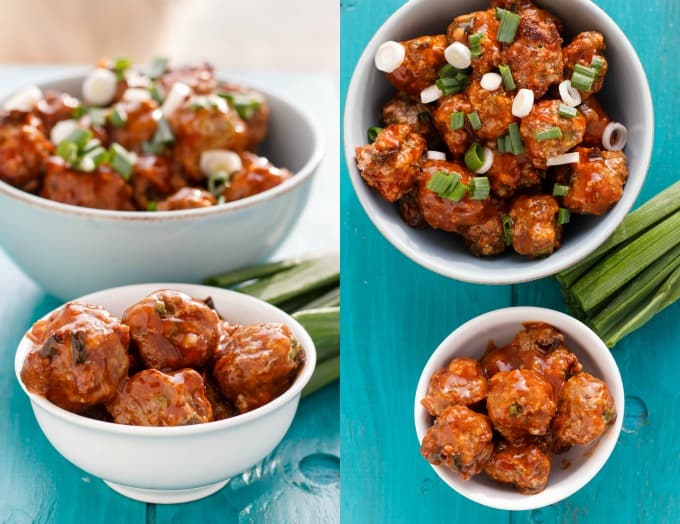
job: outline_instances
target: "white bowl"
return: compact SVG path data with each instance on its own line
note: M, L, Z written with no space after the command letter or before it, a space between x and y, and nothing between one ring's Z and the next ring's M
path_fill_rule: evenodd
M119 318L127 307L157 289L174 289L198 298L212 297L218 311L228 320L238 323L254 323L268 321L285 323L306 351L306 361L290 389L267 404L250 412L225 420L189 426L167 427L142 427L121 425L92 419L66 411L41 396L28 391L19 377L23 363L33 344L25 337L20 341L15 357L15 372L21 386L29 398L37 421L50 443L68 460L91 475L102 478L111 488L128 497L146 502L161 503L180 503L208 496L223 487L229 478L248 469L266 457L281 441L294 418L302 390L311 378L316 362L316 351L313 341L303 327L286 313L260 300L234 292L206 286L166 283L118 287L79 297L79 301L103 306Z
M191 282L199 282L206 276L251 264L266 259L286 237L302 211L308 198L313 175L323 156L322 138L318 127L301 109L279 97L266 93L271 113L268 136L259 151L277 165L287 168L295 174L282 184L257 195L223 205L200 209L159 212L117 211L99 210L62 204L24 192L0 181L0 245L23 271L49 292L66 300L95 290L119 285L161 280ZM57 89L79 96L83 75L39 84L42 89Z
M629 161L630 175L621 200L603 217L574 217L564 232L563 246L550 257L532 261L515 254L494 258L476 258L465 250L463 244L450 234L431 230L425 231L412 229L403 222L394 205L385 201L362 181L355 162L355 147L366 144L366 130L379 122L381 105L396 91L375 67L373 59L378 46L388 40L403 40L426 34L442 34L455 16L488 7L488 0L414 0L408 2L391 16L376 33L365 49L356 67L348 90L344 119L344 138L346 162L354 189L366 213L387 240L413 261L439 274L464 281L489 284L507 284L529 281L554 274L574 264L596 249L615 229L631 208L642 186L651 158L654 125L651 95L643 68L632 46L622 31L599 7L589 0L556 0L536 2L561 18L565 25L567 39L580 31L597 30L605 34L609 67L603 90L598 97L612 119L624 123L629 131L626 153Z
M439 477L458 493L471 500L489 507L506 510L528 510L553 504L575 493L589 482L601 469L614 449L620 433L624 417L624 393L622 381L617 365L608 348L588 327L571 316L549 309L533 307L511 307L492 311L476 317L462 325L447 337L437 348L428 361L419 379L415 399L414 417L419 444L432 423L432 418L421 405L420 400L426 396L430 379L434 372L448 364L453 358L465 356L478 359L482 357L490 339L500 346L507 344L523 327L521 323L535 321L545 322L552 325L564 334L567 347L577 356L584 369L606 383L614 399L617 412L616 421L598 441L587 446L574 446L566 453L553 456L550 478L546 489L538 494L522 495L514 487L491 480L483 473L465 481L443 466L432 466ZM563 459L571 463L565 470L561 466Z

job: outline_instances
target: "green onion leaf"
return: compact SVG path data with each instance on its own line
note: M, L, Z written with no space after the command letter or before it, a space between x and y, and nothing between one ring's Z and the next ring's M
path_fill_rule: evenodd
M582 91L589 91L592 87L593 82L593 78L589 76L579 73L575 70L572 76L571 81L571 86Z
M508 90L514 90L516 87L509 65L499 65L498 69L503 80L505 88Z
M512 233L513 221L509 215L505 214L502 218L503 229L504 233L506 246L512 246Z
M582 65L583 64L575 64L574 68L574 72L577 73L587 76L594 80L596 78L597 74L597 73L596 69Z
M426 186L428 189L440 195L444 194L453 189L460 179L460 175L457 173L448 173L441 171L436 171L429 180Z
M146 210L149 211L156 211L157 209L157 202L155 201L150 201L147 203Z
M506 152L505 145L505 136L501 136L497 138L497 144L498 150L501 154Z
M571 107L563 104L560 104L558 108L559 115L563 117L569 118L573 118L577 115L578 111L575 107Z
M223 92L218 94L219 97L225 98L230 106L237 111L241 119L248 120L254 116L262 104L262 101L246 93L232 92Z
M591 68L596 71L597 75L599 75L601 71L601 70L605 63L605 59L603 57L596 55L594 55L591 61Z
M468 45L470 49L472 56L476 58L482 55L481 41L485 35L482 33L476 33L469 36L468 41Z
M58 145L57 149L56 154L61 158L70 166L74 164L77 160L78 156L78 149L77 145L73 142L65 139L61 141Z
M469 147L465 153L464 157L464 161L466 166L469 170L474 171L478 170L483 165L484 161L484 153L482 145L478 142L475 142Z
M166 146L174 142L175 138L169 125L165 118L161 118L157 123L157 128L150 142L145 142L143 145L143 152L149 154L160 154L165 150Z
M568 194L569 190L569 186L564 185L557 183L555 183L553 189L553 193L552 191L553 196L565 196Z
M444 96L447 96L461 92L465 86L461 81L456 78L441 78L437 79L435 83L442 92Z
M117 143L113 143L110 147L108 153L108 163L112 169L119 173L123 179L127 180L131 177L134 165L134 154L127 151L124 147Z
M465 115L462 111L458 111L451 114L450 119L450 130L456 130L461 129L464 125L464 121Z
M486 199L489 195L490 191L490 185L488 177L484 176L479 176L473 178L470 183L469 189L470 191L470 198L473 200L482 200Z
M167 57L155 57L151 62L148 68L148 74L151 79L156 79L162 76L167 70L169 61Z
M439 79L435 82L438 88L442 91L445 96L458 93L462 91L466 88L470 81L469 69L465 70L458 69L448 63L439 70Z
M559 224L564 224L569 223L570 219L570 211L567 209L563 208L559 208L557 219Z
M478 114L475 110L474 112L467 114L467 117L473 129L476 130L480 129L482 126L482 124Z
M80 103L73 110L72 117L75 119L79 119L87 113L87 108L84 104Z
M150 94L153 100L155 101L160 105L162 104L165 98L165 93L163 87L158 82L153 82L149 89Z
M120 128L126 125L127 121L127 114L124 109L118 106L114 106L111 110L109 114L109 120L114 127Z
M375 126L373 126L368 128L367 134L369 142L374 142L379 134L383 131L383 128Z
M558 127L552 127L535 133L534 137L537 141L541 141L553 139L560 139L563 137L561 129Z
M496 17L499 18L499 11L500 13L500 23L496 38L498 42L507 43L512 43L514 39L521 19L520 15L511 12L503 9L497 8L496 13Z
M518 125L515 121L508 126L509 135L513 154L518 155L524 153L524 147L521 138ZM507 142L506 145L507 148Z
M459 182L450 190L446 194L439 195L443 198L457 202L463 199L467 193L469 189L467 185L461 182Z
M132 64L131 60L127 57L118 57L114 62L113 66L113 70L118 78L118 80L124 80L124 74L126 70L130 68Z

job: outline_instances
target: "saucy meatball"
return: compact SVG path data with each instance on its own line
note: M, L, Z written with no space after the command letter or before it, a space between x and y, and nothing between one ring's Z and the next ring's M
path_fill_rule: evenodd
M486 175L489 179L491 190L493 193L502 198L509 198L518 192L539 188L545 173L533 166L525 155L515 155L511 153L500 153L496 151L494 155L493 163Z
M420 451L422 456L432 464L437 465L444 465L457 474L461 479L466 480L482 471L492 454L493 450L493 433L491 424L488 417L461 405L452 405L445 409L436 419L423 438Z
M524 439L515 444L505 441L498 442L494 448L493 454L486 466L484 471L491 479L503 483L512 484L523 494L534 494L544 490L548 482L551 469L551 455L546 446L535 439Z
M135 164L130 182L132 187L133 196L136 206L140 209L147 209L150 203L159 201L166 197L172 190L172 177L169 163L165 157L152 155L146 155L144 156L139 156Z
M54 145L44 136L42 122L32 114L15 111L4 115L0 119L0 179L7 183L25 191L35 191L39 189L43 163L54 150Z
M485 216L479 223L469 226L464 226L459 229L459 232L464 239L466 247L470 253L476 256L493 256L504 252L506 248L505 234L502 220L502 216L495 206L487 206Z
M209 94L215 91L217 84L213 67L207 63L196 65L189 65L174 67L170 69L161 76L159 82L167 94L176 82L181 82L187 85L197 94Z
M436 135L433 124L432 115L428 106L416 101L403 92L399 92L383 106L382 113L382 121L385 126L397 124L405 124L410 126L412 131L423 136L429 143L435 141Z
M217 201L213 195L204 189L189 187L183 187L172 195L157 203L156 209L159 211L182 210L211 207L216 205Z
M55 404L70 411L81 412L93 406L113 399L120 383L127 375L129 363L128 357L129 329L103 308L79 303L68 303L46 319L38 321L27 334L34 347L25 359L21 373L21 380L31 392L42 395Z
M144 143L151 140L156 132L158 120L162 117L158 104L152 99L139 102L137 101L123 101L118 103L115 107L126 115L126 121L122 126L118 127L110 125L108 129L110 140L118 143L128 150L138 152L142 152L142 147Z
M171 290L158 290L128 308L123 315L122 322L129 326L132 345L136 348L147 367L165 370L174 370L186 367L200 367L205 365L211 360L219 338L218 327L219 319L216 313L202 302L194 299L183 293Z
M602 144L602 138L604 130L611 120L601 106L595 97L590 97L578 107L579 112L586 118L586 128L583 139L583 144L598 147Z
M258 156L249 152L245 152L241 155L242 163L242 168L232 175L224 191L224 196L226 201L234 201L254 195L275 187L291 177L292 175L289 170L277 168L267 158Z
M575 150L579 152L580 162L571 165L571 175L569 179L569 192L563 199L563 206L575 213L584 214L600 215L604 213L620 200L628 175L628 167L625 154L621 151L602 151L596 148L579 148Z
M427 395L420 401L430 415L438 416L449 406L454 404L471 405L481 401L487 396L487 381L480 363L476 359L462 357L453 359L448 366L435 372L430 381Z
M433 112L433 118L437 129L447 146L453 155L463 155L473 140L474 136L469 126L465 125L458 129L451 129L451 117L453 113L462 112L467 115L473 111L471 103L464 94L460 93L455 95L440 98Z
M555 438L559 443L575 445L587 445L601 436L615 420L617 415L615 404L607 386L604 382L585 372L582 372L570 378L563 387L558 397L557 406L557 412L552 423L552 428Z
M215 362L213 373L223 395L242 413L253 410L269 402L283 393L290 387L304 362L305 356L304 348L299 345L286 325L275 323L262 323L239 327L232 333L222 355Z
M220 84L219 89L220 94L225 94L229 95L228 100L230 106L237 110L239 114L246 124L249 138L247 149L252 150L258 147L267 135L270 111L266 98L259 92L243 86L229 83L230 84Z
M132 189L119 174L106 165L102 165L92 172L83 172L72 169L60 157L50 157L45 164L46 171L42 189L40 195L45 198L66 204L99 209L130 211L135 209L132 199Z
M47 136L54 126L60 121L73 118L74 111L80 104L79 100L67 93L52 91L48 91L40 101L35 105L35 113L42 122Z
M555 405L552 386L540 374L528 369L518 369L510 371L502 371L497 373L490 379L487 400L488 415L496 429L507 439L511 441L527 435L543 435L548 431L551 420L555 413Z
M471 66L475 77L479 78L484 74L494 70L501 63L501 43L496 40L499 23L495 16L495 8L466 14L456 17L447 29L448 43L459 42L469 46L469 35L480 34L484 35L480 41L481 55L471 57Z
M184 369L165 373L155 369L147 369L137 373L127 380L113 401L107 404L107 409L113 418L115 423L128 425L147 426L177 426L202 423L214 420L213 410L211 404L206 397L203 379L199 373L192 369Z
M560 246L561 234L561 226L558 222L557 217L559 207L555 199L548 195L537 195L531 196L521 195L512 202L509 214L512 221L511 236L513 249L518 253L533 258L549 255Z
M399 212L405 223L411 227L417 229L427 229L429 226L423 215L418 202L418 192L416 187L400 198L397 203Z
M410 95L418 97L423 89L435 83L439 76L439 70L447 63L444 54L447 44L446 35L436 35L432 36L422 36L400 43L405 49L405 57L401 65L391 73L386 74L387 79L392 83L397 90L406 92Z
M391 125L380 132L373 143L356 149L356 157L357 165L361 175L365 182L379 193L381 197L390 202L394 202L406 194L415 184L420 170L423 156L427 148L426 142L422 136L412 132L409 125Z
M238 414L235 408L221 393L217 384L212 376L207 373L203 373L202 376L205 386L205 395L212 407L214 418L214 420L222 420L233 417Z
M604 37L600 32L594 31L589 31L578 34L563 50L564 74L565 78L571 78L576 63L590 68L594 56L598 56L601 61L601 66L590 89L586 91L580 90L583 99L587 99L591 95L601 90L608 67L608 64L604 56L604 52L606 48Z
M479 80L473 80L465 91L472 106L473 111L476 111L481 122L481 127L475 131L476 135L484 139L495 139L500 136L506 134L509 125L517 120L512 113L513 97L501 88L494 91L489 91L482 88Z
M520 127L520 133L528 154L533 164L538 168L545 169L547 159L565 153L582 141L586 127L586 121L583 115L578 113L572 118L560 116L559 112L560 100L542 100L535 104L531 111L522 121ZM539 134L555 128L560 130L561 137L545 139Z

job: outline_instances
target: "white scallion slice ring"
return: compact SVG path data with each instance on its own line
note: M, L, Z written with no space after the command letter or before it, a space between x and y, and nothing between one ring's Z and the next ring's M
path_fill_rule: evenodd
M471 52L469 48L460 42L454 42L445 49L444 55L448 63L458 69L467 69L471 64Z
M421 103L426 104L434 102L443 96L443 93L436 84L434 84L422 90L420 94Z
M519 90L514 98L512 106L512 115L519 118L525 118L532 110L534 103L534 94L532 90L523 88Z
M483 163L478 169L474 171L477 174L483 174L487 173L492 166L493 165L494 157L493 151L487 147L483 147Z
M480 81L480 84L483 89L489 91L494 91L498 89L501 85L502 81L502 76L496 73L490 72L483 75Z
M240 156L235 152L227 150L208 150L201 153L199 166L201 170L206 176L210 176L220 172L229 175L242 169L242 162Z
M447 158L445 153L440 151L428 150L426 156L428 160L444 160L444 162Z
M577 152L571 152L569 153L561 154L547 159L546 164L548 167L555 166L570 164L575 163L579 163L580 159L580 154Z
M151 99L151 94L149 90L144 88L127 88L123 93L122 98L124 101L141 103Z
M392 41L387 41L380 45L376 53L374 60L376 68L379 70L389 74L401 66L405 58L405 49L403 45L398 42Z
M18 111L27 112L31 111L35 106L43 97L42 91L36 86L30 86L17 93L4 102L3 107L4 111L10 111L14 110Z
M82 127L76 120L72 119L66 119L68 120L63 120L56 123L50 132L50 140L53 144L57 145L65 139L75 130Z
M167 95L161 108L163 116L167 117L176 111L186 98L191 92L191 88L187 84L180 82L175 82Z
M107 106L113 99L117 89L118 81L116 76L112 71L102 68L96 68L88 74L83 82L82 89L82 94L85 101L90 104L98 106Z
M611 122L604 128L602 139L602 144L605 149L609 151L622 151L626 144L628 133L627 129L623 124L616 122Z
M580 92L572 86L570 80L565 80L559 84L559 93L561 98L565 105L572 107L580 105L582 100Z

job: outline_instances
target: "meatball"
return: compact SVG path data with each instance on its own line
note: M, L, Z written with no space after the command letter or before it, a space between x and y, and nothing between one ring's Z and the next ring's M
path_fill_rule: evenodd
M266 98L258 91L240 85L228 83L230 84L220 84L219 88L220 94L226 94L230 106L237 110L237 111L246 124L249 138L248 142L247 149L252 150L256 149L261 143L267 135L270 110Z
M447 29L448 43L459 42L468 45L469 36L482 33L483 37L480 42L482 54L478 57L472 56L471 65L474 76L479 79L484 74L494 70L501 63L501 43L496 40L499 22L495 17L495 9L489 9L484 11L478 11L456 17Z
M205 178L200 168L200 156L203 151L221 149L239 152L245 150L249 144L250 139L247 126L234 109L229 106L223 98L213 95L209 100L189 99L176 111L169 116L168 120L175 137L174 157L191 182L201 182Z
M164 211L183 210L210 207L216 205L217 201L213 195L207 191L200 188L184 187L179 190L170 196L159 202L155 208L159 211Z
M515 83L518 89L523 88L532 89L537 100L543 96L551 85L559 82L563 79L562 40L556 19L546 11L531 6L520 11L521 19L514 41L503 51L501 63L508 64L511 69Z
M79 100L67 93L51 91L48 91L40 101L36 104L35 109L36 116L42 121L46 135L48 135L54 126L60 121L73 118L73 114L75 110L80 104Z
M233 201L248 197L268 190L282 183L293 175L288 170L275 167L267 158L258 156L249 152L245 152L241 155L242 163L242 169L233 174L224 191L224 196L226 201Z
M569 192L563 199L563 206L575 213L584 214L600 215L604 213L620 200L628 175L628 167L625 154L621 151L601 151L596 148L576 148L580 155L580 162L570 165L571 173L569 180Z
M493 454L484 471L493 480L514 485L523 494L534 494L544 490L547 484L551 469L551 454L545 445L532 439L525 439L515 444L505 441L501 441L496 444Z
M435 83L439 76L439 70L447 63L444 54L447 44L446 35L436 35L432 36L423 36L400 43L405 49L405 58L401 65L391 73L385 75L397 90L406 92L410 95L418 97L423 89Z
M511 235L513 248L517 253L534 258L549 255L560 246L562 228L557 219L559 207L555 199L548 195L540 195L528 196L524 195L517 198L512 202L509 214L512 221Z
M139 153L142 152L144 143L152 139L157 129L157 123L162 114L157 103L152 99L139 102L135 101L123 101L116 104L115 108L126 114L127 118L125 124L120 127L109 125L108 129L110 140L118 143L128 150L134 151Z
M412 131L421 135L427 140L428 144L437 142L437 137L430 109L427 105L421 103L414 100L405 93L399 92L383 106L382 113L382 121L385 126L397 124L405 124L410 126Z
M472 142L474 136L471 129L467 124L460 128L455 130L451 129L451 117L453 113L462 112L467 115L473 111L472 106L465 94L460 93L455 95L440 98L433 113L433 117L436 127L442 138L453 155L459 156L464 154L468 147Z
M492 438L493 434L492 427L488 417L461 405L452 405L445 409L436 419L423 438L420 451L422 456L430 463L436 465L443 464L458 475L461 479L466 480L482 471L492 454L493 450Z
M515 155L511 153L499 153L497 150L494 154L493 164L486 175L489 179L491 190L494 194L502 198L511 198L515 193L539 188L544 177L544 172L535 168L525 155Z
M578 113L572 118L562 117L559 113L560 100L542 100L535 104L529 115L522 119L520 127L520 133L528 154L533 164L540 169L545 169L547 159L565 153L582 141L586 127L586 121L583 115ZM559 127L561 138L543 139L537 138L537 133Z
M132 189L119 174L106 165L102 165L92 172L83 172L72 169L60 157L51 157L45 162L46 172L42 189L40 195L45 198L67 204L78 206L100 209L130 211L135 210L132 199Z
M127 380L113 401L107 404L107 409L113 418L115 423L142 426L177 426L209 422L214 419L212 406L206 396L203 379L199 373L192 369L183 369L167 373L154 369L147 369L137 373Z
M487 206L485 215L479 223L468 226L460 227L459 232L464 238L466 247L474 256L493 256L504 252L506 248L505 234L501 214L494 206Z
M480 363L472 358L457 358L452 360L447 367L437 370L433 375L430 381L427 395L420 401L431 416L438 416L448 407L455 404L472 405L484 399L487 393L487 381Z
M33 348L26 358L21 371L21 379L30 392L42 395L55 404L70 411L81 412L93 406L113 399L120 383L127 375L129 363L128 355L129 329L103 308L74 302L65 305L45 319L38 321L26 335L33 344Z
M357 165L361 175L365 182L379 193L381 197L390 202L394 202L406 194L414 186L421 168L422 157L428 147L422 135L413 133L409 125L391 125L380 132L374 142L365 146L356 148L356 157Z
M586 127L583 139L583 144L598 147L602 144L602 138L604 130L611 120L605 112L594 96L584 101L578 108L579 112L586 118Z
M604 37L600 32L594 31L579 33L562 51L564 66L564 74L565 78L571 78L576 63L590 68L594 56L598 56L602 62L600 69L590 89L586 91L581 90L582 98L586 99L591 95L601 90L608 68L608 64L604 56L604 52L606 48Z
M137 207L143 210L147 209L152 202L156 202L166 197L172 190L172 178L169 164L166 158L161 156L147 155L145 156L139 156L136 161L130 182L132 187L133 198Z
M214 416L214 420L222 420L233 417L238 414L235 408L221 393L217 384L212 376L204 372L202 376L205 386L205 395L212 407Z
M466 92L472 106L473 111L476 111L481 122L481 127L475 131L476 135L484 139L495 139L500 136L506 134L509 125L517 120L512 114L513 97L502 88L493 91L489 91L482 88L478 80L473 80L467 89Z
M412 189L397 201L398 210L402 219L403 219L406 224L415 229L425 229L429 227L423 215L418 202L418 193L417 189Z
M587 445L601 436L616 419L617 413L613 398L606 384L602 381L585 372L582 372L570 378L560 392L557 403L557 412L552 423L552 428L557 442L574 445Z
M219 319L216 313L204 303L179 292L170 290L158 290L128 308L123 315L122 322L129 327L132 344L139 352L140 356L147 367L165 370L174 370L186 367L200 367L206 365L211 359L216 348L219 336L218 327Z
M253 410L269 402L287 390L292 384L305 359L304 349L299 345L286 325L275 323L262 323L253 325L238 327L232 334L221 357L216 360L213 370L213 374L223 395L236 406L240 413Z
M418 202L427 223L433 228L451 232L457 232L461 226L469 226L478 224L490 205L489 200L472 200L468 193L458 202L440 196L427 187L428 182L436 172L456 173L460 176L459 183L469 184L470 180L473 176L466 168L459 164L440 160L426 160L423 165L422 175L419 179Z
M35 115L15 111L0 117L0 180L25 191L33 192L39 190L43 162L54 150L54 145L44 136L42 123Z
M495 428L508 440L513 441L523 436L530 435L543 435L548 431L551 420L555 413L555 405L552 386L540 374L528 369L517 369L510 371L502 371L495 374L489 381L489 387L487 399L487 406L488 414Z
M181 82L188 85L196 94L210 94L214 92L217 87L217 81L215 77L213 67L207 63L196 65L188 65L170 68L164 75L160 77L159 81L165 92L169 92L175 82Z

